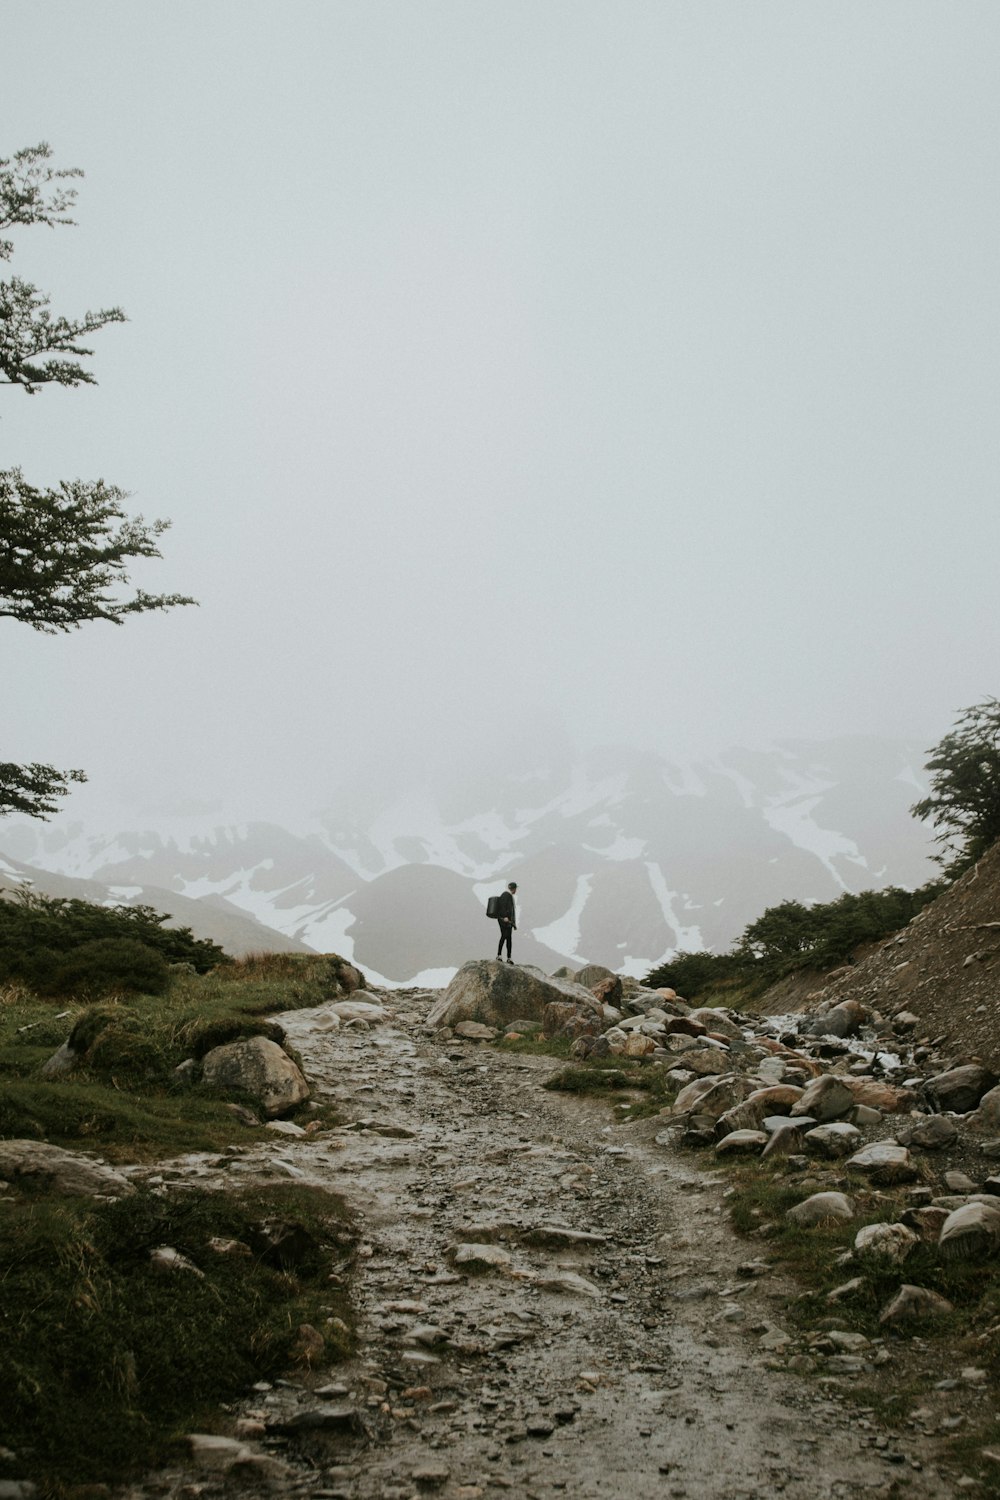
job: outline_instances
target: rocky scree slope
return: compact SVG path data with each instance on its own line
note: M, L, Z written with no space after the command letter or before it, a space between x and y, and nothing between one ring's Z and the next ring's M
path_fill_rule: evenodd
M977 1055L1000 1069L1000 842L984 854L977 864L916 916L905 929L864 958L833 975L810 999L809 1004L825 1006L849 1000L878 1009L890 1018L909 1013L916 1019L909 1029L946 1040L954 1050Z

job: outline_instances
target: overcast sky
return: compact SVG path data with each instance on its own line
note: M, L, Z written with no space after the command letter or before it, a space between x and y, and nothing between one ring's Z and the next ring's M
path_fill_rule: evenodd
M360 766L387 780L512 742L531 760L533 716L557 714L578 742L625 741L686 755L777 736L869 732L936 741L961 707L1000 692L998 368L1000 361L1000 8L990 0L655 0L0 0L5 60L0 155L48 139L60 165L84 168L73 228L21 230L10 270L50 291L56 312L122 304L131 321L94 336L93 389L0 392L0 466L20 464L35 484L98 475L133 492L133 509L174 522L142 585L196 594L200 607L50 638L2 621L4 758L86 766L90 792L136 809L228 795L262 818L317 804Z

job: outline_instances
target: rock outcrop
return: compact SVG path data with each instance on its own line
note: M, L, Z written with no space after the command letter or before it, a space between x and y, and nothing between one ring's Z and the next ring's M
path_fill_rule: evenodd
M463 966L428 1014L426 1025L435 1028L453 1026L460 1021L476 1021L502 1030L520 1018L543 1022L548 1005L571 1003L575 1009L588 1011L601 1019L602 1009L590 990L572 981L547 976L529 966L511 965L495 960L473 960Z

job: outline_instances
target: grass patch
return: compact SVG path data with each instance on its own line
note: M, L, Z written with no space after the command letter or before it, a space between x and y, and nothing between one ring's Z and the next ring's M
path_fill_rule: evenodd
M174 1071L186 1058L200 1059L214 1047L253 1034L283 1041L284 1032L270 1017L283 1011L319 1005L339 995L336 971L341 961L334 956L260 955L221 966L206 974L174 972L165 995L141 995L89 1005L40 999L21 986L0 989L0 1136L43 1138L62 1145L97 1144L114 1159L217 1148L246 1137L246 1128L224 1107L235 1095L216 1095L202 1085L182 1087ZM50 1080L39 1077L40 1066L67 1040L83 1057L71 1073Z
M603 1095L611 1095L623 1090L637 1091L644 1096L619 1112L619 1119L639 1118L659 1113L676 1095L676 1086L667 1080L665 1067L616 1055L610 1058L588 1059L561 1069L543 1084L544 1088L555 1091Z
M995 1322L1000 1314L1000 1287L994 1262L942 1260L935 1245L919 1243L899 1266L876 1257L856 1258L846 1265L837 1265L837 1257L852 1249L858 1230L866 1224L897 1221L910 1200L903 1191L875 1190L862 1179L837 1180L856 1205L857 1213L851 1221L801 1227L785 1219L787 1209L807 1195L793 1179L762 1176L759 1166L730 1164L729 1174L735 1190L729 1201L732 1224L739 1233L750 1234L767 1227L768 1256L804 1284L804 1294L788 1307L788 1319L806 1331L835 1313L839 1325L873 1337L885 1336L878 1317L905 1282L935 1291L955 1305L955 1313L908 1325L908 1330L925 1337L964 1335ZM837 1304L827 1303L826 1294L857 1276L862 1286ZM984 1351L999 1376L1000 1360ZM713 1155L712 1166L717 1169L719 1162Z
M225 1194L193 1190L163 1198L143 1191L113 1203L19 1198L0 1205L0 1335L5 1353L3 1442L17 1453L19 1476L27 1470L47 1495L61 1496L69 1484L122 1479L164 1459L173 1438L209 1421L215 1405L286 1369L299 1324L311 1323L327 1336L326 1361L339 1359L351 1350L350 1312L338 1275L350 1258L355 1236L341 1200L317 1190L292 1185ZM151 1267L150 1250L169 1244L199 1269L158 1275ZM294 1256L281 1252L268 1225L296 1224ZM221 1254L210 1247L211 1238L240 1241L242 1253Z
M571 1039L564 1037L545 1038L539 1033L533 1036L517 1034L513 1040L504 1035L498 1039L496 1045L501 1046L505 1053L548 1056L564 1060L570 1056Z

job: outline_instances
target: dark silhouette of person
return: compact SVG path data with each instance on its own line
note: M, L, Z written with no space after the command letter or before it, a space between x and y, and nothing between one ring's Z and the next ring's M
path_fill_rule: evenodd
M516 882L510 882L507 888L498 898L497 915L500 931L500 938L497 953L497 960L501 958L504 947L506 945L508 964L513 962L511 955L512 933L517 926L514 894L518 888Z

